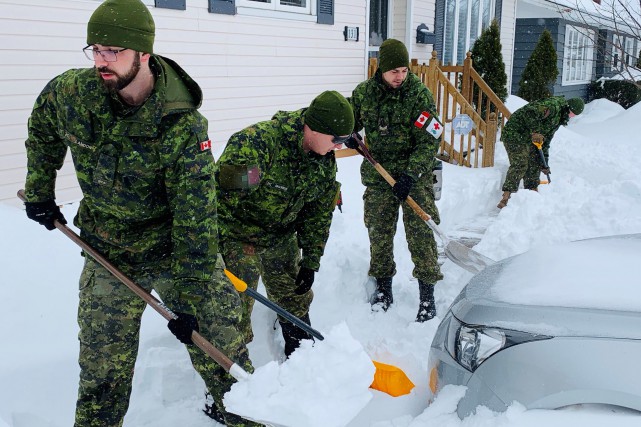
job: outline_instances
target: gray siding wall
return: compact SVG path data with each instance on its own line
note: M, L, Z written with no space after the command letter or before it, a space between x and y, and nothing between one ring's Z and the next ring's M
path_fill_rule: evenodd
M520 80L528 60L534 49L542 33L546 29L550 32L557 52L557 66L559 70L559 74L552 88L553 95L558 96L565 96L566 98L577 97L587 99L587 94L588 84L566 85L562 86L564 48L566 25L571 24L578 27L578 24L557 18L527 18L527 19L516 19L516 28L514 62L512 73L512 82L511 93L515 94L518 93ZM595 79L597 68L597 52L600 49L594 49L593 74L592 72L593 79Z

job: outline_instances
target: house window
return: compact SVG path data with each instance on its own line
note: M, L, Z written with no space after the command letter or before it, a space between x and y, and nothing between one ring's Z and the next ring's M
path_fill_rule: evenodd
M566 85L581 84L590 82L592 77L593 53L593 49L594 31L583 28L579 28L567 25L565 35L564 60L562 84Z
M632 67L636 65L636 59L634 55L634 39L629 37L625 37L625 49L624 56L625 64L630 67Z
M623 51L623 37L617 34L613 34L612 44L611 49L611 71L622 71Z
M239 6L248 7L271 10L311 14L311 8L310 6L311 0L236 0L236 5Z
M468 52L483 30L489 26L494 16L495 0L445 0L443 64L462 64Z

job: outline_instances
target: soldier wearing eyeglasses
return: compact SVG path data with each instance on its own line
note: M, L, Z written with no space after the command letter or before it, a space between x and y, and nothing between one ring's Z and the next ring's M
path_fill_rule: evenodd
M218 162L219 220L222 251L227 267L255 290L261 275L269 298L310 325L309 308L313 298L312 286L329 233L333 211L337 201L340 187L336 179L337 168L334 153L351 135L354 124L353 112L347 100L339 92L327 91L317 96L308 107L292 112L278 111L271 120L260 122L232 135ZM283 318L279 318L285 345L284 352L287 357L299 346L301 340L311 338L308 334ZM248 343L253 337L250 319L253 301L243 294L243 317L241 327Z
M84 239L136 283L149 291L155 290L178 317L170 321L169 328L187 347L192 361L213 397L219 420L229 426L250 426L256 424L224 411L222 396L232 386L233 378L192 344L191 335L194 329L240 365L251 371L246 347L237 326L242 314L239 296L224 275L222 258L218 253L218 233L216 219L215 163L210 150L206 120L198 111L203 94L197 83L173 61L153 53L155 26L152 16L141 0L107 0L96 9L88 22L86 56L95 63L93 68L69 70L50 81L38 97L29 121L27 142L28 170L25 187L27 216L52 230L55 220L67 223L55 201L56 172L62 167L67 150L71 152L83 196L74 221ZM78 315L80 350L80 379L75 421L75 427L121 426L128 407L137 352L141 317L146 304L86 253L81 277Z

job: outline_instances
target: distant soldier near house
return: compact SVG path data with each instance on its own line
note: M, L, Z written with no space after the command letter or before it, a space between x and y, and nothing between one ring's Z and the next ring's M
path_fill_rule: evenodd
M386 311L393 302L392 279L396 272L394 259L393 242L399 215L399 207L403 208L403 217L409 249L415 266L413 274L418 280L420 302L416 322L423 322L433 318L436 314L434 295L434 285L443 277L439 269L437 247L433 234L420 217L404 201L410 196L439 224L439 215L434 198L432 169L439 142L426 128L424 124L430 112L436 111L433 98L428 88L409 69L409 56L405 45L398 40L388 39L381 44L379 52L379 67L373 77L359 84L353 92L351 102L355 116L355 132L365 129L369 150L375 160L379 162L396 181L395 187L390 187L369 162L363 161L361 168L361 179L366 188L363 198L365 222L369 235L371 257L369 275L376 279L376 291L371 301L373 309Z
M270 299L309 324L309 310L313 297L312 285L323 254L340 188L336 178L337 167L333 151L350 138L354 124L353 112L347 100L336 91L326 91L317 96L308 107L292 112L278 111L271 120L260 122L232 135L218 162L219 216L221 244L226 267L255 290L261 275ZM285 344L284 353L288 358L299 345L301 340L311 338L308 334L284 319L279 318ZM243 294L244 313L241 327L248 343L253 337L250 320L253 300Z
M98 6L88 22L86 55L95 67L66 71L49 82L38 97L29 120L27 146L28 168L25 187L27 216L50 230L55 229L54 220L67 224L55 201L56 174L63 164L66 153L70 151L83 195L74 223L80 230L82 238L146 291L156 290L163 301L178 317L169 322L169 329L187 348L193 364L213 396L220 420L228 426L253 426L257 424L225 412L221 397L232 387L233 377L192 344L191 334L195 330L244 368L251 370L246 347L237 327L241 314L240 298L224 275L222 258L218 253L216 214L215 166L207 133L207 121L197 110L202 100L201 89L182 68L169 59L153 54L155 25L151 14L141 0L107 0ZM80 279L78 316L80 349L80 379L74 426L79 427L121 427L128 408L139 343L139 331L145 303L87 253L83 253L85 263Z
M524 189L536 191L540 182L540 172L550 175L549 161L548 163L550 142L558 129L567 124L570 118L581 113L584 108L584 101L578 97L567 100L563 97L551 97L543 100L532 102L515 111L503 129L501 137L509 157L510 165L502 188L503 192L502 198L496 207L502 209L507 205L511 194L518 191L520 181L523 180ZM537 146L541 140L541 149L545 158L545 165Z

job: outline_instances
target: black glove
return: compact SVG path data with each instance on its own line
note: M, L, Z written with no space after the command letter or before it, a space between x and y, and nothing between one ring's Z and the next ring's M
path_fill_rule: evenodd
M357 149L359 146L359 141L362 141L362 138L360 134L356 132L353 132L351 136L344 144L347 148L353 149Z
M407 198L415 182L413 178L406 174L402 174L398 179L396 183L392 188L392 193L401 201L405 201Z
M168 325L169 330L176 336L178 340L184 344L193 344L191 337L192 331L199 332L199 326L196 317L187 313L175 313L178 318L169 320Z
M297 287L294 291L297 295L302 295L308 292L311 288L313 284L314 280L315 271L309 268L301 267L296 278L296 282L295 283Z
M541 172L547 175L551 174L551 171L549 166L547 167L541 166Z
M49 230L55 229L54 220L57 220L63 224L67 224L67 222L54 200L50 199L42 202L25 202L26 213L29 218L44 226Z

